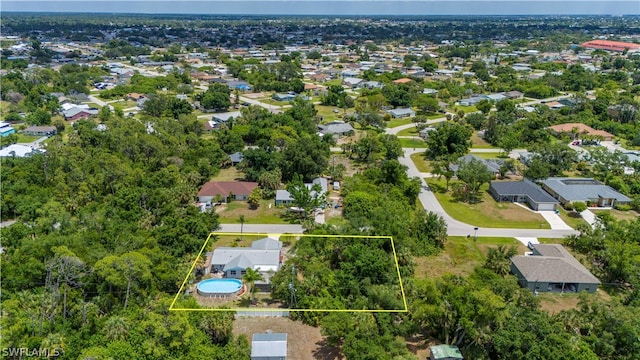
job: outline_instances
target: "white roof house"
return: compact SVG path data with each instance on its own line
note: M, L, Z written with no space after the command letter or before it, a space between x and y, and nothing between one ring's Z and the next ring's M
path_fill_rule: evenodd
M26 145L18 144L12 144L0 150L0 157L25 157L36 153L45 152L45 149L35 149L30 146Z

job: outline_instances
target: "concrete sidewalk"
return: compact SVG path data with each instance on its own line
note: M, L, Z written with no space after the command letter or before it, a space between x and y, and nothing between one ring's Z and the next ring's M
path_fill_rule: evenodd
M592 212L588 209L580 213L580 216L592 227L590 228L595 228L596 224L598 220L593 212Z

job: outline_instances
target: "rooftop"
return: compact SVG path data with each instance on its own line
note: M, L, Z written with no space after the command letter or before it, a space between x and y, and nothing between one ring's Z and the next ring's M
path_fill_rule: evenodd
M534 256L515 256L511 259L513 264L517 267L521 274L529 281L569 283L587 283L600 284L600 281L594 276L560 244L534 244Z
M549 178L542 181L543 185L568 201L585 201L591 199L605 198L606 199L615 199L619 201L629 202L631 199L608 186L603 184L592 178Z
M493 188L501 195L527 195L532 200L539 203L541 202L546 203L557 203L559 202L530 180L525 179L522 181L491 181L491 187Z

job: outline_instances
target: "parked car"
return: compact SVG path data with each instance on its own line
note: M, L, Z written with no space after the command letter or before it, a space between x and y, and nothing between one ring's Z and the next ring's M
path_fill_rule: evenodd
M333 189L337 191L340 190L340 183L336 181L333 184Z

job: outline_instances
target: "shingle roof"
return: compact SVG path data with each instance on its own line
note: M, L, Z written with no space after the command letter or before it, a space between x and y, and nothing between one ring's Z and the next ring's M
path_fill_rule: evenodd
M388 110L388 113L392 115L399 116L409 114L415 114L415 113L412 109L408 108L398 108L400 109L396 109Z
M220 247L215 249L214 250L213 255L210 262L215 265L225 265L225 269L236 268L246 266L255 269L259 268L263 271L273 270L277 270L280 262L280 250L269 250L255 249L247 247Z
M335 121L324 125L319 125L318 127L321 133L326 134L344 134L355 130L349 123Z
M270 250L279 250L282 248L282 244L283 243L278 240L268 237L265 238L257 240L252 243L251 248L255 249Z
M473 159L477 160L481 162L485 165L487 169L493 173L498 173L500 169L500 164L493 161L489 161L481 158L473 154L469 154L462 156L457 159L458 164L451 164L449 168L456 173L458 171L460 162L468 163Z
M600 284L600 281L594 276L562 246L557 244L534 244L534 253L540 254L531 256L514 256L511 260L514 265L524 277L527 281L532 282L538 281L543 282L571 283L579 283Z
M527 179L522 180L524 181L492 181L490 187L494 189L498 195L526 195L532 200L538 203L553 203L558 204L557 200L543 190L538 185Z
M597 181L591 178L549 178L542 181L543 184L557 194L568 201L587 201L593 199L603 198L608 199L615 199L616 201L631 202L630 198L620 193L612 188Z

